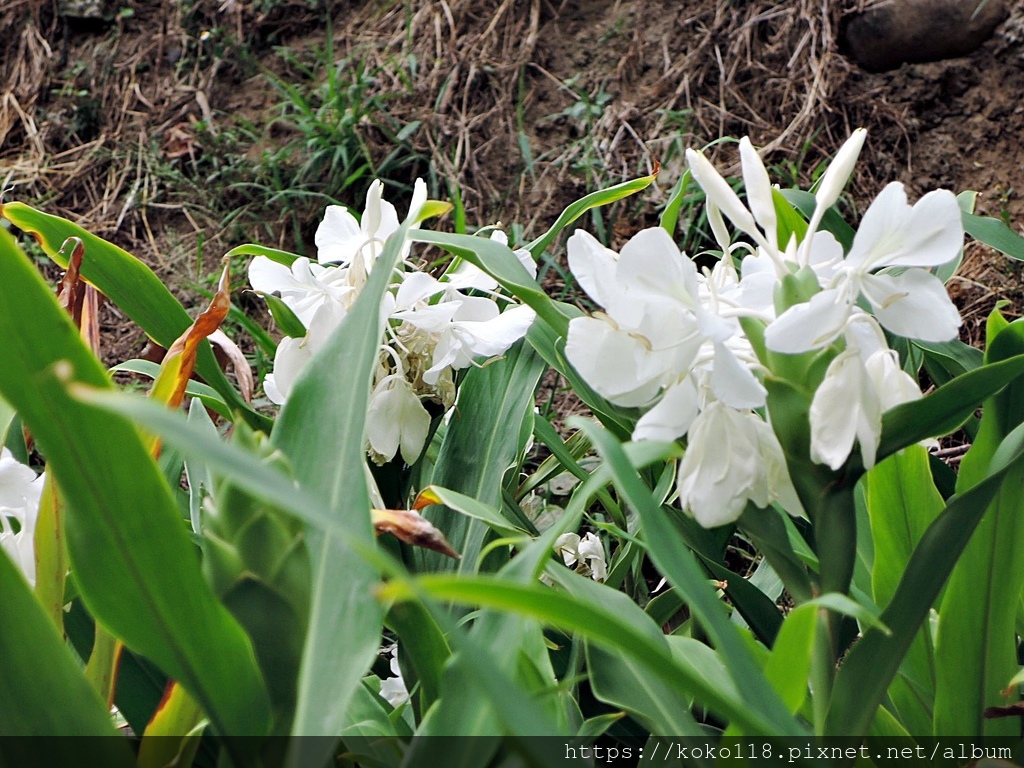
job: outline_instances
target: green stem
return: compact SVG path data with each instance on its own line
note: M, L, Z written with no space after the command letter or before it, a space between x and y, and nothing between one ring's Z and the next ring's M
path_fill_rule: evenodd
M830 618L825 611L819 611L817 619L818 623L812 659L811 678L813 697L813 712L815 733L820 736L824 734L836 671L833 641L830 628Z

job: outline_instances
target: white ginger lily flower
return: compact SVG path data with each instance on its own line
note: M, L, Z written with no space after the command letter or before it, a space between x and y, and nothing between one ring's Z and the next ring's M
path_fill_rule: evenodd
M807 302L791 307L767 328L765 338L768 348L785 353L801 353L826 346L842 333L858 299L863 297L880 323L888 330L902 337L934 342L946 341L956 337L961 319L941 280L927 270L952 261L961 250L964 236L960 210L954 195L947 190L936 190L925 195L913 207L908 204L902 183L894 182L885 187L866 212L849 254L838 265L825 290L815 295ZM898 271L873 272L884 267L898 268Z
M374 180L367 193L365 208L359 222L346 206L331 205L327 207L324 218L315 233L315 241L318 251L318 261L322 264L335 263L345 265L355 264L360 256L364 274L370 271L375 260L382 253L385 241L399 228L399 220L394 205L382 199L383 186L380 180Z
M254 290L262 294L278 293L283 301L307 328L319 308L328 302L335 302L348 307L354 299L356 290L349 282L347 268L327 267L310 262L309 258L299 257L288 267L263 256L256 256L250 264L248 274L250 284Z
M456 370L468 367L479 357L489 358L502 354L528 331L535 317L533 310L524 306L517 306L501 312L496 302L487 298L456 294L459 298L440 301L436 304L395 312L392 316L430 334L436 339L430 368L423 373L423 382L433 385L446 367Z
M578 563L585 564L589 570L591 578L596 581L603 582L607 577L607 568L605 552L599 538L593 533L587 533L582 539L577 533L566 533L558 537L555 542L555 551L560 554L565 565L570 567Z
M735 270L725 259L706 275L698 275L692 261L682 253L663 229L654 228L638 232L617 255L580 230L568 242L570 268L588 294L604 308L605 313L571 320L565 351L570 362L599 393L621 406L643 406L658 401L638 422L632 439L673 440L685 434L699 409L699 384L692 379L695 372L708 383L715 397L738 409L763 406L766 392L752 371L757 364L752 349L744 339L738 316L749 313L736 301L741 289Z
M397 656L398 647L396 643L390 650L390 669L393 676L381 681L380 690L380 696L396 709L407 702L410 697L401 672Z
M412 465L422 452L429 431L430 417L410 383L404 378L404 374L393 374L382 379L375 388L372 394L367 415L366 426L367 439L373 452L385 462L391 460L400 450L403 461L408 465Z
M702 343L696 310L699 303L696 270L692 262L681 254L667 233L661 227L640 231L617 253L604 247L589 233L579 229L568 241L569 266L581 286L604 311L592 317L574 318L570 323L565 349L568 360L594 389L612 402L628 407L643 406L652 402L663 388L671 387L687 373Z
M688 447L679 468L678 485L681 505L706 529L732 523L741 516L749 501L762 508L778 500L790 514L801 514L802 510L792 485L781 447L770 426L755 413L739 411L719 402L712 402L702 411L690 427Z
M28 467L18 462L6 447L0 450L0 547L21 571L30 585L34 586L36 573L34 534L42 491L45 480L45 473L38 476Z
M285 403L302 368L324 344L329 336L340 324L347 312L344 306L337 302L325 302L318 309L309 323L306 336L301 338L284 338L279 344L276 352L273 372L267 375L264 380L264 390L270 401L281 406Z
M866 314L858 313L851 322L846 334L847 348L830 363L823 380L814 394L810 411L811 439L810 455L812 460L838 470L852 453L855 443L859 444L863 466L869 470L875 463L882 427L882 415L891 407L923 397L918 383L901 368L897 353L887 347L882 333L876 322Z

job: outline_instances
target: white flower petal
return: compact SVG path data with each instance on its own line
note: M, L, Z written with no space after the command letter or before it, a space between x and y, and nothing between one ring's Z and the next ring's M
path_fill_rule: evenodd
M332 205L326 208L324 217L317 229L314 240L318 250L318 260L320 264L336 263L349 264L365 240L359 223L351 212L344 206Z
M281 405L286 401L301 370L312 356L312 352L306 343L306 339L298 338L285 338L279 343L275 357L273 373L268 375L264 380L264 390L270 400L276 404Z
M853 449L855 441L859 441L864 468L873 466L881 431L882 408L863 361L856 350L846 350L830 363L823 380L814 395L810 410L811 439L810 456L814 462L825 464L835 471L843 466Z
M501 354L527 333L535 318L535 313L531 308L524 306L516 306L491 319L483 321L460 321L456 327L466 347L473 355L489 357Z
M444 290L445 286L426 272L413 271L407 274L399 286L394 307L391 311L395 312L407 310L413 308L418 302L423 301Z
M579 558L585 561L591 571L591 579L602 582L607 578L607 567L604 549L599 538L593 533L587 533L583 539L579 541L578 550Z
M538 272L537 264L531 252L524 248L514 249L513 253L528 272L532 278L536 279Z
M687 377L682 381L669 387L665 392L660 401L639 420L632 434L633 441L648 440L673 441L685 434L698 414L699 397L691 377Z
M626 290L626 301L619 302L620 306L605 305L609 313L618 322L623 322L635 327L646 310L645 304L664 299L677 304L683 309L692 311L699 305L697 271L692 261L681 252L667 232L662 227L653 227L639 231L625 244L620 252L616 277Z
M721 403L712 402L696 419L690 429L687 449L679 468L678 483L680 502L702 527L711 528L734 522L741 516L753 492L765 486L759 440L748 419L760 419L756 416L740 413Z
M884 266L929 267L942 265L957 257L963 244L963 234L961 214L954 195L946 190L938 190L928 193L912 207L907 204L906 193L901 183L893 182L886 186L866 212L844 266L865 272Z
M562 556L565 566L572 566L579 560L579 545L581 540L578 534L570 532L571 533L565 533L556 538L554 545L555 551Z
M883 326L894 334L908 338L931 342L941 342L956 338L962 321L956 307L950 299L944 285L940 279L923 269L909 269L900 275L878 274L864 276L861 280L861 290L872 306L874 315Z
M867 130L858 127L839 150L822 177L815 196L816 200L816 214L820 211L822 215L829 207L835 204L853 172L854 168L867 136Z
M760 244L765 243L765 238L757 228L754 218L731 187L701 152L686 149L686 157L693 177L702 188L708 200L712 201L734 225L753 238Z
M566 357L587 383L600 394L618 405L633 407L647 404L657 395L666 372L644 364L650 357L642 342L628 332L618 329L608 321L596 318L582 317L570 320L565 349Z
M894 350L886 349L875 352L865 361L865 368L879 399L882 412L898 405L922 398L922 393L916 380L900 367L898 355Z
M366 421L366 434L371 447L378 454L388 460L392 459L400 448L403 461L410 466L417 460L422 451L429 431L430 416L408 382L403 379L394 378L379 385L371 398Z
M757 222L764 231L770 244L775 245L777 240L777 220L770 179L760 157L748 138L744 137L739 144L743 177L749 208Z
M618 256L615 252L605 247L595 238L584 230L579 229L567 240L568 263L573 276L588 295L603 308L607 309L621 299L622 288L618 283L616 275Z
M251 262L248 271L249 283L254 290L261 293L272 294L279 291L294 289L298 287L305 287L295 279L290 268L263 256L257 256Z
M734 353L726 344L720 342L715 344L714 366L711 381L712 390L716 398L731 407L743 410L761 407L765 404L766 390L750 369L739 360Z
M840 335L851 311L851 306L839 289L823 291L811 297L810 301L792 306L769 325L765 333L765 343L769 349L780 353L797 354L824 347Z

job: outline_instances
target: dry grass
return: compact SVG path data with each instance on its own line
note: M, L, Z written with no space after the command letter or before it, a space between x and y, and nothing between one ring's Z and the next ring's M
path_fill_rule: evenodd
M866 200L911 162L910 106L892 101L884 79L861 78L835 49L838 18L863 0L725 3L714 0L394 0L334 5L335 58L362 61L375 75L375 89L387 95L390 120L419 126L407 138L414 151L430 156L436 195L460 190L468 225L520 222L528 234L545 228L563 206L599 185L649 172L657 159L664 167L659 185L631 208L613 209L607 222L610 239L620 241L650 220L682 168L681 149L726 135L749 135L791 182L806 183L855 126L877 127L886 144L870 143L853 188L853 200ZM253 95L257 106L247 112L269 147L292 137L275 132L274 92L263 79L241 71L237 60L242 53L272 64L271 41L307 51L323 41L324 15L298 0L272 2L139 0L132 20L118 19L103 33L78 32L55 16L53 0L13 0L0 11L0 35L12 43L0 49L0 179L9 196L41 202L168 270L194 255L200 236L215 254L230 246L215 208L170 189L163 168L186 168L206 151L197 123L230 128L241 95ZM363 138L382 158L390 149L368 125ZM727 165L736 159L728 146L718 159ZM217 38L203 42L202 29L215 29Z

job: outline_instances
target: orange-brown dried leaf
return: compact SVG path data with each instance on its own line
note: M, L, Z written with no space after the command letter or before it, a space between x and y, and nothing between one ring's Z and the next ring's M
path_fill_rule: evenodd
M81 328L83 305L85 294L86 283L81 277L81 265L84 255L84 245L82 239L75 237L68 237L61 247L60 253L68 262L68 267L58 286L57 293L58 302L71 316L76 327ZM67 255L70 248L71 254Z
M443 502L437 494L429 487L420 492L413 504L412 509L416 511L422 510L428 506L439 504L443 504Z
M406 544L431 550L456 559L461 558L441 532L427 520L416 512L411 510L376 510L372 510L372 522L377 533L389 533Z
M230 306L229 274L227 264L222 274L217 291L208 307L195 321L169 348L161 366L161 370L151 390L151 397L172 407L178 407L182 402L188 382L194 370L200 343L218 329L228 314Z
M80 333L87 346L99 358L101 345L99 319L99 309L103 295L93 286L85 283L85 287L80 318Z

